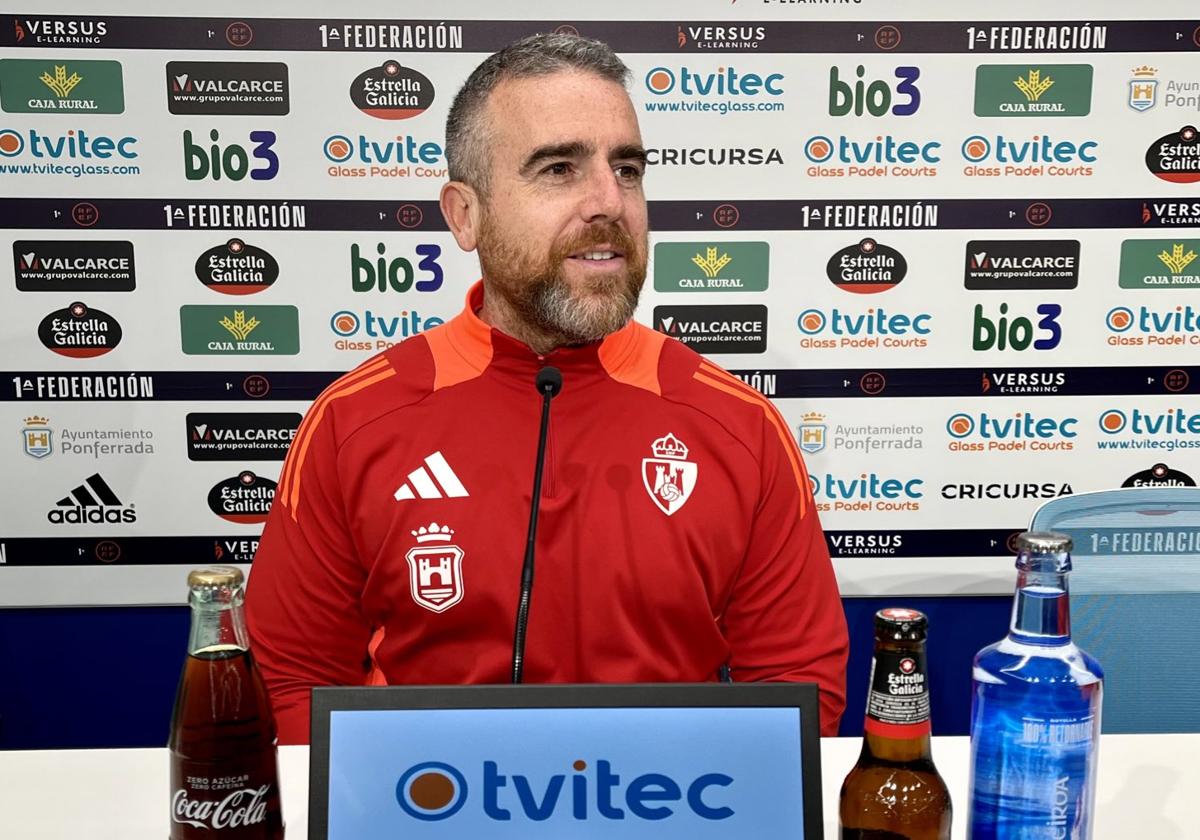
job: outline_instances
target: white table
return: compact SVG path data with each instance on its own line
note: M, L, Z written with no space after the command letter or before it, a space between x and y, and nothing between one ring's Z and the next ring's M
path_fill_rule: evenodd
M165 749L151 749L0 752L0 837L16 840L164 840L168 831L168 755ZM1128 735L1102 737L1095 840L1188 840L1200 837L1200 760L1200 735ZM280 780L288 838L307 839L308 747L280 747ZM836 838L837 799L841 781L858 756L861 739L825 739L821 742L825 838ZM934 738L934 759L950 787L955 807L954 838L965 837L968 738L962 737Z

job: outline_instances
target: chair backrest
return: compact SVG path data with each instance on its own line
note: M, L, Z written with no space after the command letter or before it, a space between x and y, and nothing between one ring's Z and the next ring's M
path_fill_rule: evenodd
M1060 497L1041 506L1032 519L1031 530L1064 532L1074 539L1071 587L1072 633L1078 645L1096 658L1106 672L1102 730L1113 733L1200 732L1200 645L1197 641L1200 618L1200 487L1150 487L1123 489Z

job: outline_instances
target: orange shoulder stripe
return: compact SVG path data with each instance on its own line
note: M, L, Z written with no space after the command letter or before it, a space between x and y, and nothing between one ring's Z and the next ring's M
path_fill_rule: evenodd
M308 448L327 408L333 400L350 395L394 376L396 372L385 359L381 358L376 362L370 363L338 380L315 401L290 449L283 484L279 490L279 495L285 505L291 509L292 519L296 519L302 476L301 472Z
M702 359L702 368L711 375L721 378L732 385L761 403L766 411L775 417L777 427L786 430L790 427L787 422L772 400L723 369L714 365L706 359ZM796 462L800 464L801 470L807 480L807 474L799 448L794 438L788 431L783 436L783 442L786 448L790 449Z
M281 498L286 497L285 489L290 483L295 470L295 460L291 453L313 430L312 421L319 406L328 399L330 395L345 385L383 369L386 365L386 361L381 355L380 357L344 374L328 386L310 405L289 449L289 455L284 466L284 472L277 491Z
M788 457L799 492L800 517L807 513L807 501L811 492L811 487L808 481L807 474L795 443L781 417L769 400L758 392L748 393L743 383L727 374L718 378L702 365L702 369L696 371L693 378L697 381L759 407L774 428ZM729 378L736 381L744 387L738 387L728 382Z
M326 409L333 400L350 395L395 375L395 371L390 368L379 373L350 385L334 394L318 408L312 427L315 431L322 418ZM293 519L297 519L297 507L299 499L302 476L302 469L308 446L311 441L313 435L309 434L302 443L298 452L286 503L292 510Z
M811 487L808 482L808 473L795 438L791 435L787 421L772 401L760 392L726 371L714 365L706 359L702 361L702 367L709 373L720 377L756 400L763 405L769 416L774 416L776 429L781 431L781 441L789 452L793 463L797 465L805 480L804 485L806 492L811 492Z

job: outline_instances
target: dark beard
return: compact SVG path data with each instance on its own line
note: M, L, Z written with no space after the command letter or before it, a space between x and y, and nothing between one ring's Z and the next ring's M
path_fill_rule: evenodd
M489 293L498 295L521 323L558 345L584 343L597 340L622 328L633 316L646 275L646 242L636 243L629 234L615 224L594 225L567 241L557 244L543 261L525 254L511 242L504 240L485 212L480 231L478 250ZM569 255L603 243L608 243L625 256L626 268L593 279L586 289L577 292L559 271Z

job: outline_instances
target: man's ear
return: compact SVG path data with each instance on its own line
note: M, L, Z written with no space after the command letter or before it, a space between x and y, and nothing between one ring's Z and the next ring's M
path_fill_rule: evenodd
M461 249L468 252L475 250L478 242L479 223L481 214L481 201L475 189L463 182L451 181L442 186L439 202L442 214Z

